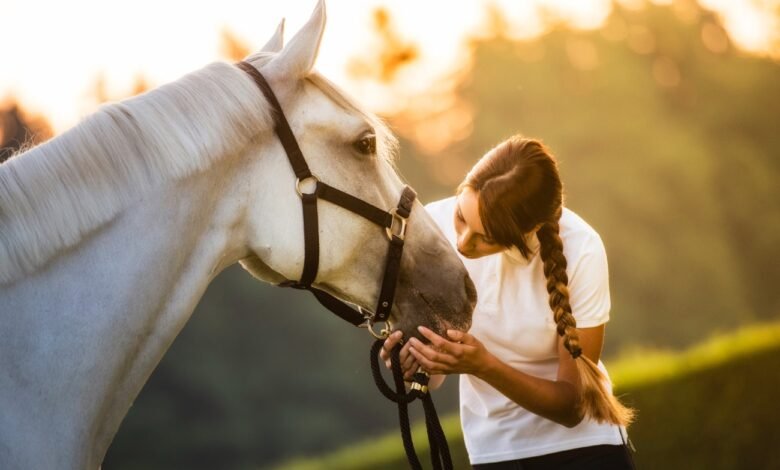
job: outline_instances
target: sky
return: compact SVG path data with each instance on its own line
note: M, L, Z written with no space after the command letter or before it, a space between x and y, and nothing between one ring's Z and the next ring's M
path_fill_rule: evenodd
M141 0L118 2L111 0L0 0L0 58L0 102L15 99L27 110L47 117L57 134L69 128L100 105L94 93L99 80L110 98L129 96L140 78L152 87L171 81L216 60L224 60L220 51L221 39L226 31L253 49L261 47L274 31L281 19L285 18L287 39L306 22L315 4L314 0L267 1L223 0L216 2L197 2L178 0ZM488 34L489 12L498 11L505 19L510 37L530 38L543 32L542 12L551 13L578 28L597 28L610 12L611 0L458 0L328 0L327 9L328 20L316 68L376 113L388 114L450 75L467 61L469 39ZM388 86L369 80L359 80L347 73L351 57L372 55L373 12L379 7L386 9L399 36L419 47L419 58ZM778 34L777 15L766 15L767 9L780 8L780 0L701 0L703 4L719 12L734 41L742 48L759 53L767 51L769 38ZM627 6L640 6L644 0L619 0ZM669 3L673 0L653 0L657 3Z

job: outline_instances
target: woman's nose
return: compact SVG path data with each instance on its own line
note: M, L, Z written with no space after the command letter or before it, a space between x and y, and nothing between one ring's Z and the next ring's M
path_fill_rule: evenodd
M460 236L462 237L458 237L457 243L457 247L458 251L462 253L462 254L468 251L469 243L468 244L469 240L466 236Z

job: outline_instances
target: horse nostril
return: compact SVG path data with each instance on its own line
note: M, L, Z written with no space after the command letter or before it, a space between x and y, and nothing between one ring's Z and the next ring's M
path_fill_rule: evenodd
M469 275L468 274L464 276L464 284L467 297L472 309L475 307L477 300L477 292L474 284Z

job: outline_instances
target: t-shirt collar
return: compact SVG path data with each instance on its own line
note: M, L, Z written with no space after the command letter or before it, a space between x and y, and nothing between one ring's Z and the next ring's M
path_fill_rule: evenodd
M540 244L535 232L526 237L526 243L529 249L530 253L529 259L524 258L519 249L515 245L507 249L502 252L505 258L516 264L527 265L534 256L538 253Z

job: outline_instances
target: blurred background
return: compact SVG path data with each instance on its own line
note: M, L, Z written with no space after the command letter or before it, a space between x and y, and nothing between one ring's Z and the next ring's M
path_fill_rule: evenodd
M613 306L604 352L605 361L626 401L639 409L639 420L631 430L641 468L780 468L777 393L780 344L780 267L780 0L679 0L389 1L329 0L328 19L317 68L371 110L385 118L401 140L399 170L426 203L450 195L472 164L495 144L516 132L543 140L560 161L568 205L601 233L609 255ZM358 455L349 447L396 431L396 410L375 391L368 365L369 337L322 309L308 294L261 285L235 265L218 277L136 401L108 453L103 469L210 468L406 468L397 455L384 462L349 464L324 454L344 448L340 455ZM288 39L307 20L315 1L261 2L132 2L1 0L0 5L0 162L20 149L56 136L105 103L141 93L216 60L237 61L264 44L284 16ZM457 412L456 379L434 396L442 415ZM388 452L402 452L400 438L392 433ZM465 460L454 420L455 451Z

